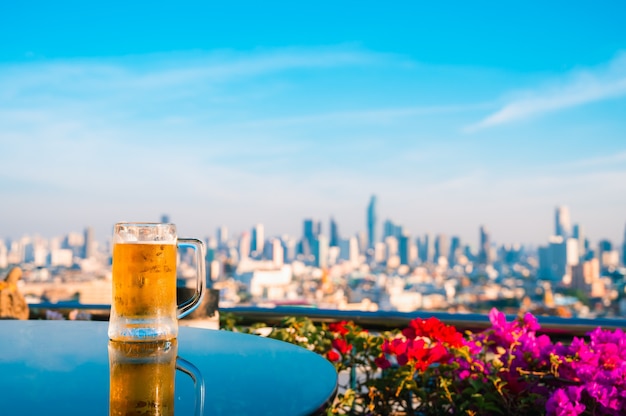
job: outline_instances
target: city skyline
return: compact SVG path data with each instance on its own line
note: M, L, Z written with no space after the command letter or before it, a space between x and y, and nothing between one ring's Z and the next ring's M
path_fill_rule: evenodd
M273 239L277 238L282 240L286 238L304 245L302 249L308 254L313 248L314 243L319 237L323 237L332 245L339 245L340 240L346 241L353 237L361 239L366 249L371 249L375 244L384 243L387 236L395 236L399 243L404 238L412 241L419 251L425 237L427 246L429 238L431 247L425 249L438 251L441 237L445 239L443 244L447 245L448 238L452 239L454 245L460 248L467 246L479 260L484 262L489 248L518 245L533 249L547 246L556 238L568 239L573 238L578 239L581 247L588 243L590 251L596 250L599 244L610 243L617 249L626 249L626 224L620 238L613 239L605 237L595 239L590 237L585 226L570 219L568 206L561 205L554 207L552 228L554 232L548 234L545 240L537 242L504 241L493 237L490 227L484 224L478 226L475 240L471 238L466 239L458 233L451 233L426 231L414 233L402 224L390 218L379 219L377 213L377 196L372 194L366 208L366 223L364 228L354 233L341 233L341 226L332 215L326 220L314 217L303 217L300 221L300 230L293 233L266 233L264 222L259 222L243 229L233 229L227 224L221 224L213 230L193 235L194 238L211 239L219 245L228 241L240 244L242 240L246 240L250 251L262 252L264 243L270 244ZM7 241L18 241L22 238L40 238L60 241L65 238L82 234L90 236L90 240L106 244L110 242L108 233L94 238L94 227L89 225L79 229L72 229L56 235L47 235L37 232L30 234L25 233L17 237L0 235L0 243ZM143 222L174 222L168 213L163 213L156 219L148 219ZM192 236L177 226L179 237ZM620 255L626 256L626 252Z
M261 222L266 236L288 234L300 238L303 217L319 219L327 235L331 216L343 237L366 231L366 207L371 195L376 195L378 226L388 219L405 227L413 236L443 233L477 247L480 227L487 227L494 242L542 245L554 231L554 208L568 205L572 224L581 224L592 243L606 238L620 245L626 222L626 30L623 19L625 3L613 0L601 8L583 2L546 4L532 1L517 6L488 1L479 7L461 2L451 5L421 5L403 1L391 6L321 2L307 9L288 3L221 5L192 2L152 4L150 8L116 1L82 8L72 4L2 4L0 16L0 236L14 238L37 234L50 238L91 226L99 242L108 238L115 221L156 221L166 212L184 235L203 237L225 224L234 232L248 231Z

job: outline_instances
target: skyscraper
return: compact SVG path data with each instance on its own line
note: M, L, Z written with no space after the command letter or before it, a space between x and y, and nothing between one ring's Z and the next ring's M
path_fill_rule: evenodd
M377 199L375 195L372 195L367 210L367 220L368 242L368 248L373 249L376 242L376 220L377 222L376 213L376 203Z
M626 228L625 226L624 238L622 246L622 265L626 266Z
M440 257L444 257L447 261L449 254L449 248L447 236L443 234L438 234L435 239L434 247L435 249L434 262L437 263L440 261Z
M220 247L225 246L228 240L228 227L224 225L217 228L216 236L219 248Z
M93 230L91 227L87 227L84 231L83 258L87 259L94 255L94 241Z
M584 259L586 257L585 242L585 238L584 231L583 227L578 224L574 224L573 228L572 237L577 240L578 248L578 252L580 259Z
M569 210L567 206L558 206L555 211L555 235L558 236L563 237L564 240L571 236L571 226Z
M330 219L329 233L330 239L329 245L332 247L336 247L339 246L340 237L339 234L338 226L336 222L332 216Z
M398 239L398 253L400 264L405 265L409 265L411 261L411 241L410 237L407 233L403 233Z
M482 265L487 265L491 263L490 248L491 243L490 242L490 236L485 227L481 225L479 231L480 236L479 241L480 239L478 258L478 263Z
M240 237L239 244L239 261L241 261L245 259L248 259L250 254L250 235L248 232L244 232Z
M305 219L303 222L303 237L301 243L301 254L308 255L312 254L313 246L314 243L318 238L321 233L321 223L313 219Z
M263 224L257 224L252 228L251 243L250 251L259 255L263 253L264 245L264 228Z
M460 237L454 235L451 239L450 249L448 259L449 265L452 266L456 265L457 259L458 257L461 253L461 242Z
M315 258L315 263L316 267L322 268L326 268L328 266L329 244L328 239L323 235L319 235L315 240L313 244L312 250Z
M426 233L423 238L417 238L418 256L422 263L427 263L433 261L434 253L434 242L429 233Z

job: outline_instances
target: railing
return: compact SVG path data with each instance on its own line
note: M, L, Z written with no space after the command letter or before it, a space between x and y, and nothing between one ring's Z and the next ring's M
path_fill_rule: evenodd
M413 318L428 318L434 316L443 322L454 326L461 331L478 331L489 327L490 323L487 315L475 313L453 313L429 311L400 312L392 311L381 311L371 312L351 310L320 309L312 307L279 306L272 308L266 308L243 306L219 308L220 314L231 314L239 318L241 325L248 325L260 322L270 325L278 324L285 317L308 317L314 322L331 322L341 320L349 320L364 328L371 330L383 330L406 327ZM564 318L549 316L537 316L541 329L539 333L547 334L553 338L564 339L583 335L598 327L611 330L619 328L626 328L626 319L620 318L596 318L592 319L578 318ZM110 305L106 304L82 304L77 301L53 303L47 302L29 304L32 319L45 317L46 310L59 311L63 312L72 310L91 311L94 319L101 320L108 320Z

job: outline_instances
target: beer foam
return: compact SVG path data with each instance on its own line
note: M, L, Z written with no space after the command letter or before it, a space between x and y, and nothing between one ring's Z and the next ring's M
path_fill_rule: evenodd
M113 241L115 243L131 243L154 244L176 244L176 230L173 225L165 224L150 224L128 223L121 223L116 224Z
M168 240L158 241L150 240L146 241L142 240L138 240L136 239L131 241L125 240L118 238L117 237L114 241L115 244L133 244L154 245L174 245L176 244L176 240Z

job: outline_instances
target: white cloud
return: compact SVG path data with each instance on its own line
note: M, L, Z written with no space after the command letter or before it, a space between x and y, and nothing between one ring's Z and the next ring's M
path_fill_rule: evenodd
M501 108L478 122L465 128L468 132L526 119L544 114L593 102L619 97L626 95L626 52L621 52L611 61L607 64L597 68L574 71L566 75L564 79L552 82L535 90L520 93Z
M466 105L444 105L410 107L382 108L348 111L340 111L306 115L291 117L251 121L244 125L253 126L284 125L313 124L323 122L345 122L386 123L394 121L401 118L408 118L416 116L424 116L438 114L446 114L464 112L484 108L486 104L470 104Z
M587 158L574 161L564 164L563 167L576 168L592 168L609 166L618 165L623 165L626 171L626 151L613 154Z
M80 91L88 93L114 91L119 88L146 89L156 88L160 90L183 85L195 85L199 82L221 82L272 73L297 69L326 68L346 66L358 66L379 64L399 59L393 56L362 50L352 46L337 46L322 48L288 48L273 50L262 50L246 53L239 53L232 51L223 51L187 54L178 53L137 56L104 60L77 60L49 61L25 64L0 66L0 84L3 88L5 97L27 95L42 96L51 90L59 93L63 92Z

